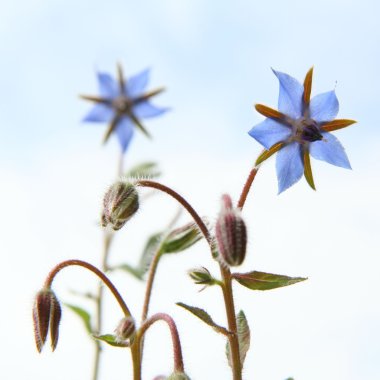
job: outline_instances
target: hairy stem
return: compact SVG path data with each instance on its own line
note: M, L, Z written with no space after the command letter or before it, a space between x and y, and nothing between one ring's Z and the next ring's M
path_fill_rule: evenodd
M131 315L130 311L117 289L105 274L97 268L91 264L81 260L73 259L64 261L55 266L48 275L45 281L44 286L46 288L51 288L53 280L58 273L63 269L70 266L80 266L90 271L99 277L103 283L107 286L119 304L123 312L126 317L130 317Z
M135 339L134 345L140 346L140 341L148 329L156 322L160 320L166 322L170 330L172 341L174 361L174 372L184 372L184 367L180 340L178 332L176 325L174 321L168 314L162 313L156 313L142 324ZM134 378L134 380L139 380L135 378Z
M251 188L252 184L259 169L258 165L257 167L256 165L250 172L247 178L246 182L244 186L238 202L237 206L239 209L243 209L244 206L249 192Z
M206 239L209 244L213 243L212 242L211 236L209 232L207 227L200 216L188 202L179 194L170 188L160 183L154 181L148 180L139 180L136 184L143 187L147 187L156 189L166 193L175 199L188 211Z
M223 280L223 294L228 324L228 328L231 333L228 338L229 338L232 365L233 377L234 380L242 380L242 367L240 359L240 354L238 337L237 332L236 316L233 296L232 283L232 279L231 275L230 270L222 265L220 265L220 270Z

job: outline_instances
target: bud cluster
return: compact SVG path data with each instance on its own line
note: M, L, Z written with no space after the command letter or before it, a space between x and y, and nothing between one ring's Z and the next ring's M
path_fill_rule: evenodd
M109 225L115 230L118 230L123 227L126 222L136 213L139 207L139 197L136 188L133 184L123 181L118 181L109 188L106 193L103 200L103 210L101 219L103 228Z
M244 260L246 252L247 236L246 225L240 214L240 211L232 206L232 201L230 195L223 195L222 200L222 208L217 220L215 228L215 234L217 246L219 254L218 258L225 264L229 266L239 266Z
M51 289L43 289L36 294L33 310L33 317L35 340L38 352L41 352L47 338L48 331L50 330L51 346L53 352L58 344L59 329L59 325L61 317L61 308L58 300L54 293Z

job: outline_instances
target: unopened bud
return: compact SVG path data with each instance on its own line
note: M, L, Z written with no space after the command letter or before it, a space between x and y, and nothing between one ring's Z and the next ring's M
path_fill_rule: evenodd
M135 324L135 323L132 317L124 317L119 323L119 324L115 330L116 340L118 343L122 343L129 339L133 337L136 329Z
M103 227L110 225L114 230L118 230L123 227L126 222L135 214L139 207L139 198L138 193L134 185L130 183L122 181L118 181L111 186L107 191L104 197L103 203L102 222Z
M222 198L223 205L215 226L215 235L218 249L221 261L229 266L239 266L244 260L246 252L247 236L246 225L240 214L240 211L232 207L232 202L230 196L224 195Z
M211 285L215 284L215 280L210 273L207 268L203 267L199 267L201 268L195 268L188 271L188 273L190 277L196 284L207 285Z
M59 329L59 325L61 317L61 308L59 302L54 293L51 289L43 289L36 294L33 310L33 318L35 338L37 349L40 353L47 339L48 330L50 329L51 346L53 352L58 344Z
M174 372L166 379L169 380L191 380L189 376L182 372Z

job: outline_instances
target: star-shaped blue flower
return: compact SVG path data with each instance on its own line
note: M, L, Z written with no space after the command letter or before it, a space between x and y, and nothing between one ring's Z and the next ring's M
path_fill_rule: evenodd
M99 86L99 96L93 96L81 95L83 99L92 101L96 103L95 105L85 117L82 121L109 123L104 139L105 143L112 133L116 132L123 154L127 149L134 133L134 127L138 127L146 136L151 137L145 128L141 123L140 119L158 116L166 112L169 108L156 107L150 103L150 98L162 92L165 89L161 88L149 92L145 92L149 77L149 71L148 69L126 80L124 77L121 66L118 64L118 78L116 80L106 73L101 72L97 73Z
M343 128L355 123L355 120L343 119L334 119L338 113L339 104L334 90L317 95L310 100L312 81L313 69L310 69L305 78L303 85L294 78L284 73L278 72L273 70L279 81L280 87L278 105L278 111L260 104L255 105L257 111L268 118L249 130L249 135L256 139L265 149L256 162L257 166L277 151L276 167L278 182L279 194L300 180L303 174L311 187L315 189L310 162L310 155L314 158L343 168L352 169L344 149L336 137L329 132Z

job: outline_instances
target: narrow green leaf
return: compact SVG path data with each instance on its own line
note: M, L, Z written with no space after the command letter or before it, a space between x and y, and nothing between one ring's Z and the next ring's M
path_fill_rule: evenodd
M116 337L115 335L110 334L106 334L104 335L93 335L94 338L105 342L110 345L116 347L128 347L128 345L124 343L117 342Z
M176 253L181 252L185 250L193 245L203 238L200 232L198 227L193 223L189 223L184 226L176 229L169 233L165 238L162 244L162 253Z
M231 276L242 285L250 289L255 290L269 290L277 288L291 285L302 281L307 280L307 278L297 277L291 277L283 275L273 274L263 272L255 271L245 273L235 273Z
M247 320L243 311L242 310L236 315L237 332L239 344L239 350L241 366L243 367L246 355L249 349L250 345L250 331ZM226 355L230 366L232 369L232 362L230 346L229 342L227 340L226 351Z
M229 335L229 332L223 327L216 324L208 313L204 310L200 308L187 305L183 303L179 302L178 301L177 305L185 309L200 319L205 323L210 326L216 331L225 335Z
M161 172L159 171L157 163L153 162L144 162L136 165L129 170L125 175L126 177L145 178L155 178L160 176Z
M87 311L82 308L78 306L66 303L65 302L65 306L66 306L81 318L88 333L92 334L91 320L91 316Z

